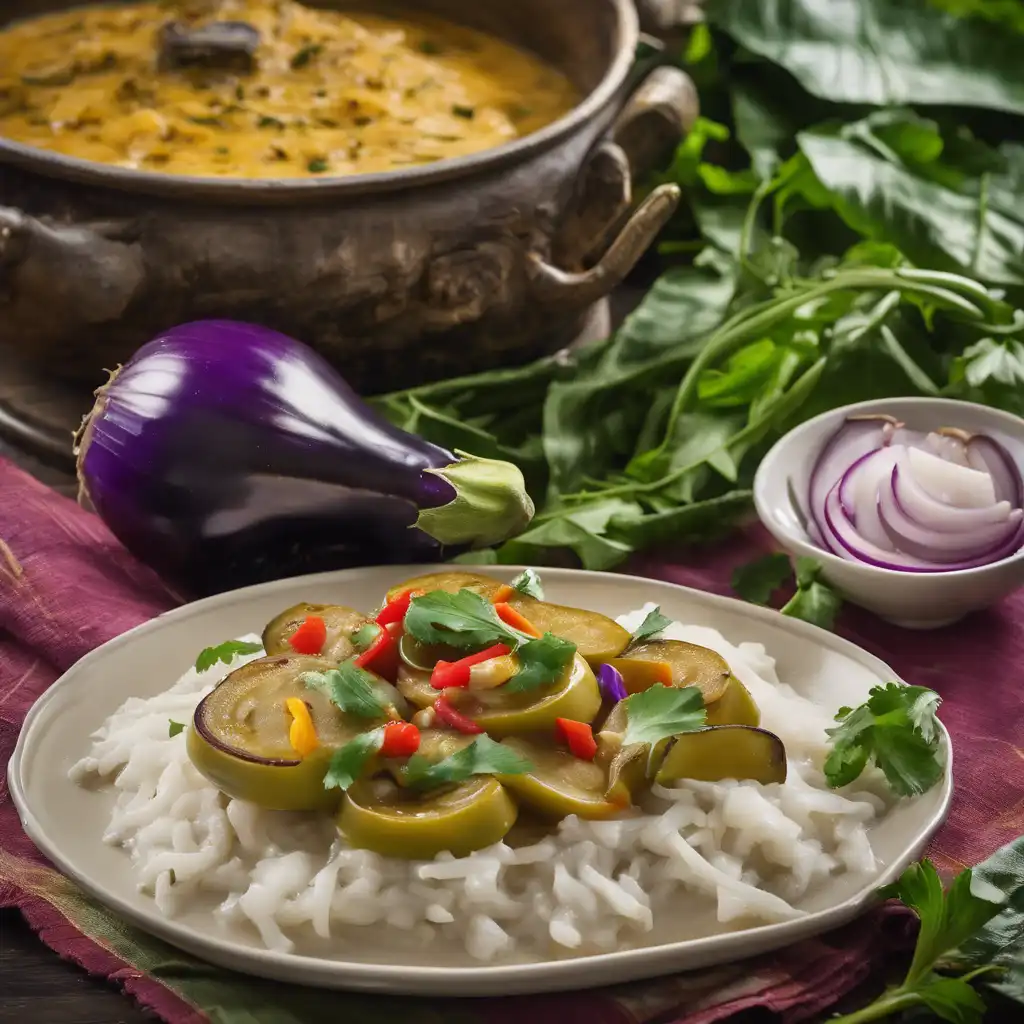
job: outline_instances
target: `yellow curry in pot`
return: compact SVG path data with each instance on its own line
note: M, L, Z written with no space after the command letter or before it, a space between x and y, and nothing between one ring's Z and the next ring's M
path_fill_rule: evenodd
M485 150L538 130L571 109L578 97L569 79L534 56L480 32L435 19L400 19L311 8L288 0L166 0L162 2L76 8L14 24L0 32L0 137L76 157L128 168L176 174L252 178L295 178L394 171Z

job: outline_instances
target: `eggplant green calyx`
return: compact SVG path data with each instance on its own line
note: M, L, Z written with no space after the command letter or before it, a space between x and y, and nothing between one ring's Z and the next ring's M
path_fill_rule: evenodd
M415 526L444 545L468 545L474 548L490 547L522 532L534 516L534 504L526 490L525 481L519 468L509 462L478 457L456 450L459 460L443 468L425 470L446 481L455 491L455 498L443 506L420 510Z

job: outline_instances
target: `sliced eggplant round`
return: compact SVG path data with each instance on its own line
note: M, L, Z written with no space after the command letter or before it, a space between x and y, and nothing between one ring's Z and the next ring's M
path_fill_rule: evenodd
M628 649L624 655L609 662L622 674L625 687L631 694L645 690L658 683L678 687L696 686L701 690L706 706L722 698L732 677L729 665L718 653L705 647L677 640L655 640L640 643Z
M725 779L751 780L766 784L786 782L787 764L785 747L779 737L766 730L745 726L730 725L710 727L676 736L664 757L655 779L662 785L685 779L715 782Z
M337 817L338 828L353 847L368 849L385 856L413 859L431 859L445 850L458 857L489 846L503 839L515 822L518 813L516 804L500 783L491 776L477 776L455 786L423 791L401 786L386 775L358 781L347 791Z
M324 620L327 634L320 656L336 662L344 661L358 653L351 635L365 625L371 624L372 620L363 613L344 606L301 603L284 611L269 622L263 631L262 640L267 654L290 654L294 653L288 641L308 616L317 616Z
M272 809L289 810L332 808L338 803L339 791L324 790L323 781L332 752L358 734L382 723L345 714L324 695L303 683L305 673L330 671L335 665L326 659L301 655L259 658L233 671L198 705L186 738L187 752L198 771L227 795ZM291 745L290 734L293 718L287 706L288 698L299 698L306 706L316 734L317 747L303 757Z
M485 575L467 572L450 570L427 574L406 580L393 587L387 592L386 601L390 602L406 591L412 590L427 593L434 591L444 591L452 594L463 589L470 590L488 599L498 592L503 585L501 581Z
M503 785L517 797L520 803L545 817L557 820L572 814L589 819L607 819L623 809L605 798L608 782L607 772L594 762L580 759L569 752L555 746L545 737L516 737L505 738L502 743L528 760L534 767L527 773L498 777Z
M710 726L731 725L742 725L756 727L760 725L760 711L749 691L737 677L731 676L725 691L719 699L707 705L707 717L706 724Z

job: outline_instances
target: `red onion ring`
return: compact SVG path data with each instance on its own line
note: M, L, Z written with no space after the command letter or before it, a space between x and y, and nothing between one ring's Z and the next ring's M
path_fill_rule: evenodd
M966 444L967 459L971 467L989 473L992 478L997 499L1009 501L1013 508L1021 508L1024 504L1024 484L1019 467L1003 446L986 435L974 435Z

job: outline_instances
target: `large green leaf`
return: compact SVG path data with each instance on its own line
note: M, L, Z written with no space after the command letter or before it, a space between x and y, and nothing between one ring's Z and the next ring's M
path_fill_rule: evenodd
M958 19L924 0L707 0L707 17L750 51L787 69L811 94L832 101L882 106L908 103L976 107L1024 114L1024 77L1020 72L1020 39L994 22L976 18Z
M846 223L868 239L892 243L917 265L972 274L992 283L1024 284L1024 223L1008 213L981 202L979 197L955 191L908 169L905 164L885 158L847 130L842 134L829 128L799 133L798 143L819 181L833 194L834 207Z

